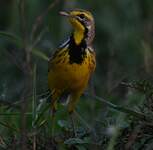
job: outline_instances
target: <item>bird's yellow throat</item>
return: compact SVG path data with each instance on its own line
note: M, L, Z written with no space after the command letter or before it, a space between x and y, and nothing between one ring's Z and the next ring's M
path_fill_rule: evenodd
M84 38L85 28L79 21L75 20L71 20L71 24L72 23L74 27L74 31L73 35L75 43L77 44L75 45L79 45Z

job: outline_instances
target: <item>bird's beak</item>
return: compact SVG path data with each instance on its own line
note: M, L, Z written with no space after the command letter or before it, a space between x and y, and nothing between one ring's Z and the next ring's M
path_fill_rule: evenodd
M60 11L59 14L63 16L70 17L70 14L68 12L64 11Z

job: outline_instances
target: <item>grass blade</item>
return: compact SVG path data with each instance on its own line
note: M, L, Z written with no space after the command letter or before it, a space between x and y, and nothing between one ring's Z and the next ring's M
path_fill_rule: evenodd
M18 132L20 131L11 124L6 122L0 122L0 126L1 125L16 132Z
M47 55L40 51L41 50L35 49L33 48L31 52L35 55L42 59L46 61L49 61L49 59Z
M20 47L22 42L23 41L19 38L21 37L16 36L12 33L1 31L0 32L0 36L6 37L8 39L14 42Z

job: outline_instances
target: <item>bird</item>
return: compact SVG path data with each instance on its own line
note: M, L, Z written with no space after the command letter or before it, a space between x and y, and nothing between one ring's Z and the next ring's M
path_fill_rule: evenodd
M50 58L49 60L48 69L48 83L49 89L51 93L51 110L53 115L54 115L57 109L57 104L63 96L67 96L68 101L67 103L68 113L71 114L73 113L78 102L81 96L85 90L91 77L95 70L96 66L96 56L95 51L93 47L93 42L95 35L95 24L93 16L90 11L79 9L73 9L75 10L65 11L60 11L60 15L67 17L70 24L71 24L72 28L72 32L66 41L60 45Z

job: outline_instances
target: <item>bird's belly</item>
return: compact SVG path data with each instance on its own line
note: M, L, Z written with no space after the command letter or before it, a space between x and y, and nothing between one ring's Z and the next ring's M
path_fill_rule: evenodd
M87 64L66 64L68 65L63 65L53 68L55 69L50 70L48 77L49 83L49 87L52 89L59 89L72 90L83 89L86 87L90 74L90 71Z

